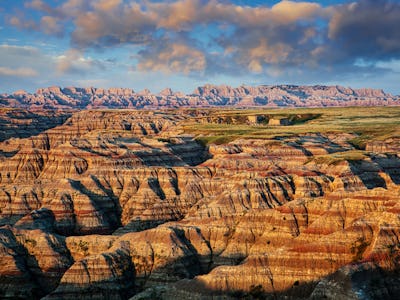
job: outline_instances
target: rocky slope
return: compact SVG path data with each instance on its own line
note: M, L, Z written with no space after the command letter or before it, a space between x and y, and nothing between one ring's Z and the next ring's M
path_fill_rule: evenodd
M39 134L44 131L62 124L72 115L72 112L66 111L29 111L21 109L0 109L0 141L3 141L13 137L28 137Z
M176 110L159 112L155 111L77 111L62 124L30 137L21 136L15 131L7 133L15 136L0 143L0 295L2 299L217 299L277 297L348 299L394 299L400 297L400 201L400 163L398 139L371 141L361 155L354 158L353 133L299 133L276 137L237 139L228 143L204 145L183 133L184 126L192 121L194 117Z
M173 107L197 107L220 106L233 106L246 107L253 106L276 107L308 107L313 106L317 107L334 106L363 106L400 105L400 97L387 94L381 90L371 89L354 89L337 86L297 86L291 85L263 86L242 86L235 88L223 85L219 86L205 85L194 90L192 94L185 95L179 92L175 93L170 89L166 89L157 94L153 94L146 90L139 92L124 88L112 88L108 89L96 88L80 88L70 87L64 88L56 87L42 88L31 94L22 91L18 91L10 95L4 94L0 96L0 107L18 107L34 109L41 108L49 109L66 108L85 109L96 108L150 108Z

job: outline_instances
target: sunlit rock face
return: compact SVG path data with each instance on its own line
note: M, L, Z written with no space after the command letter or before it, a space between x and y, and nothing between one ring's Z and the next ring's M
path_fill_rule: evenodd
M110 108L153 108L194 106L198 107L211 106L233 106L244 107L253 106L276 107L299 107L356 106L399 105L400 101L399 96L394 96L378 89L355 89L338 86L306 86L284 85L268 86L270 85L232 87L224 85L207 85L196 88L191 94L185 95L180 92L174 92L168 87L156 95L147 90L139 92L125 88L112 88L108 89L96 88L81 88L71 87L61 88L56 86L38 89L33 95L22 91L18 91L10 95L4 94L0 96L0 107L20 107L34 109L42 108L49 109L60 109L73 108L77 109Z
M211 121L210 126L215 126L214 119L206 112L109 110L101 111L70 112L61 122L59 116L40 114L45 119L55 120L51 125L30 136L16 127L4 127L5 138L0 145L0 299L222 299L291 297L295 299L334 299L399 298L400 244L400 176L399 139L392 138L368 142L362 156L354 158L342 155L356 150L350 141L355 137L347 133L294 133L277 137L241 138L217 144L204 145L186 133L188 124ZM132 90L54 89L39 90L37 94L100 95L111 93L126 97ZM258 89L254 90L206 87L197 91L199 95L215 93L226 97L256 93ZM319 88L318 92L333 95L350 92L339 88ZM385 97L376 90L359 90L363 96ZM173 93L166 89L160 95L170 97Z

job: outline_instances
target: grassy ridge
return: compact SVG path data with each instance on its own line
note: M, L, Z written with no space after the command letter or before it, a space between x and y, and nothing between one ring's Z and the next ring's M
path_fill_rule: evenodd
M366 141L375 140L383 140L392 137L400 137L400 107L350 107L344 108L311 108L289 109L281 109L221 110L213 109L209 111L210 116L219 116L240 115L245 116L263 114L280 117L289 117L296 114L303 114L316 115L318 116L302 123L286 126L270 126L263 124L258 125L236 124L202 124L195 121L182 126L186 133L194 134L200 141L206 144L213 143L221 144L229 142L239 138L251 139L249 138L265 139L309 133L345 133L356 134L355 138L348 141L358 149L364 149Z
M319 155L311 158L307 163L313 161L317 164L335 165L343 161L359 161L365 159L367 154L365 151L357 150L348 150L350 151L339 152L331 154L323 155Z

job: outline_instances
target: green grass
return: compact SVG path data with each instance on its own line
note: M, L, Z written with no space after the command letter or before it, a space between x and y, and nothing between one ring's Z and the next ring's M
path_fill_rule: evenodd
M365 150L366 148L366 144L368 140L368 136L358 136L358 137L348 140L349 143L355 148L359 150Z
M182 125L184 132L192 134L199 138L206 143L221 143L234 140L238 138L251 139L249 138L268 139L280 136L291 136L300 134L317 133L327 134L332 133L347 133L356 135L348 140L357 149L364 150L366 142L373 140L383 140L392 137L400 137L400 107L348 107L346 108L302 108L280 109L234 110L225 110L209 109L209 116L220 116L239 115L244 116L261 114L271 116L281 117L295 115L303 115L308 117L304 120L289 126L279 126L257 125L253 126L244 124L202 124L195 121Z
M236 136L229 135L227 136L222 135L218 136L206 136L196 137L196 141L205 146L211 144L217 144L215 145L225 144L235 140L238 137Z
M324 155L318 155L314 157L311 158L307 163L311 161L313 161L317 164L335 165L343 161L358 161L362 160L366 158L366 153L365 151L357 150L352 150L348 151L340 152Z

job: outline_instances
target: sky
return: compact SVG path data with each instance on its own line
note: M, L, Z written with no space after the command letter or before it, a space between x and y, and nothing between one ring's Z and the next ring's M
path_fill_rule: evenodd
M143 0L35 0L31 1L9 0L0 0L0 93L11 93L21 89L32 92L41 87L53 86L102 87L127 87L138 91L147 88L156 93L167 87L187 93L204 84L251 85L295 84L300 85L339 85L361 88L365 87L380 88L395 95L400 95L400 0L316 1L173 0L167 1Z

